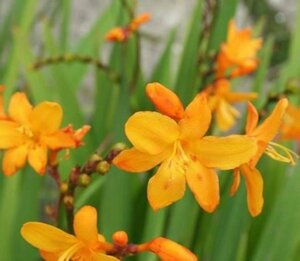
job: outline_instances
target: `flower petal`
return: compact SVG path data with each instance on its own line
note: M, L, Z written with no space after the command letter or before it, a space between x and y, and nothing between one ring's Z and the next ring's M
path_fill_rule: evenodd
M63 251L69 248L73 245L77 243L78 241L74 236L67 233L53 226L46 224L38 222L28 222L23 225L21 229L21 234L25 240L35 247L41 250L54 253Z
M221 137L207 136L199 140L196 140L192 142L187 144L187 149L193 153L191 154L196 154L199 160L206 167L212 168L227 169L232 169L240 165L249 161L254 155L256 153L257 147L255 140L246 136L240 135L232 135L225 137Z
M174 158L170 158L162 163L157 172L149 181L147 195L148 193L148 199L151 206L154 210L157 210L164 207L169 205L183 197L185 190L185 179L184 166L181 166L177 158L172 157Z
M258 121L259 118L258 113L256 109L253 104L249 102L248 105L248 110L246 126L246 134L250 135L253 132L257 125Z
M179 129L177 123L172 119L159 113L155 112L137 112L129 118L125 126L125 131L128 138L131 142L139 151L148 153L153 154L158 154L171 144L178 138L179 134Z
M230 196L233 196L237 191L239 187L240 183L240 173L239 168L235 168L233 174L233 182L230 189Z
M45 170L46 170L47 158L47 149L45 145L35 144L31 144L33 145L29 148L28 161L31 167L39 174L44 174Z
M15 121L21 124L28 124L29 120L29 116L32 110L32 106L29 102L25 94L20 92L16 92L12 97L9 104L8 112L10 117Z
M226 131L232 128L234 125L236 121L236 118L239 117L240 114L238 110L237 110L231 105L226 101L224 99L220 99L218 106L216 110L216 118L217 124L220 130L225 131Z
M181 139L188 139L199 138L203 136L207 131L210 125L211 119L211 111L207 102L205 94L198 94L194 99L187 107L185 111L183 119L179 123L180 128L181 132Z
M253 92L229 92L224 95L224 96L226 100L230 103L235 103L239 102L252 100L257 98L257 93Z
M11 121L0 121L0 149L6 149L18 146L22 144L25 140L25 139L24 135L17 129L21 126Z
M202 208L206 211L210 213L214 211L219 203L220 196L219 195L219 184L218 177L215 171L211 169L205 168L196 158L189 163L189 167L186 173L187 182L197 201Z
M40 251L40 254L42 258L46 261L55 261L59 260L59 257L61 253L53 253L44 251Z
M12 175L25 165L27 159L28 151L28 146L29 145L25 144L11 149L9 149L4 152L3 163L2 161L3 167L3 172L6 176L10 176Z
M119 259L115 257L111 256L101 253L93 253L91 258L93 259L90 261L119 261Z
M97 242L98 238L97 219L97 212L95 208L90 206L84 206L75 214L73 227L74 225L74 231L77 238L87 243L88 244L95 242Z
M134 148L132 148L123 151L114 158L113 163L118 167L126 171L133 172L143 172L153 168L164 160L169 156L171 152L170 150L166 150L156 155L152 155L147 153L141 152Z
M42 135L41 138L42 143L45 143L49 149L50 148L52 150L56 150L66 148L73 148L76 146L76 142L71 133L66 133L60 130L48 135Z
M264 201L263 196L263 181L262 177L260 173L256 168L252 169L250 168L248 164L243 164L240 168L242 174L245 178L247 191L247 197L248 207L250 214L254 217L260 214L262 210Z
M158 111L165 115L169 116L175 120L181 120L184 114L184 109L182 104L180 100L176 94L170 90L159 83L155 82L156 83L151 83L147 84L146 89L146 93L149 98Z
M42 102L35 107L30 115L30 120L32 128L35 133L51 133L59 129L62 119L63 114L61 106L59 104L52 102Z
M267 143L272 140L277 133L282 122L282 119L286 110L288 106L288 101L285 97L277 103L270 116L264 120L264 122L255 129L251 134L252 136L256 136L258 139Z

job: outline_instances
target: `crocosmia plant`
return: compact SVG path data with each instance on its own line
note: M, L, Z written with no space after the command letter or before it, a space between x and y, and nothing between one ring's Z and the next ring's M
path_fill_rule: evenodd
M295 17L277 9L275 1L229 1L207 0L183 1L154 1L124 0L97 1L91 7L88 1L5 1L0 4L0 190L0 261L44 260L49 261L278 261L300 261L300 169L299 165L300 139L300 4ZM77 12L83 12L83 6L89 13L84 19ZM285 3L295 10L297 3ZM247 16L238 15L241 10L247 10ZM87 21L92 18L95 25L88 26ZM86 27L82 33L80 24Z

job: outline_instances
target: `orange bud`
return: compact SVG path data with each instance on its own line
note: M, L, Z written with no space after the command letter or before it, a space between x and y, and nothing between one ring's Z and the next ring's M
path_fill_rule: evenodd
M128 242L128 237L126 232L124 231L118 231L114 233L112 237L114 244L115 244L119 246L126 246Z
M149 250L157 255L164 261L197 261L198 259L194 254L184 247L168 239L160 237L159 237L149 242L148 247Z
M146 89L146 93L147 95L158 111L172 118L177 121L183 118L184 113L184 109L182 104L180 100L175 93L170 90L159 83L156 82L154 83L147 84Z
M131 22L128 27L131 32L132 32L136 31L138 27L144 23L145 23L150 20L151 16L148 12L144 13L134 18Z
M124 28L120 27L116 27L110 30L110 31L106 33L105 38L106 41L110 41L123 42L128 39L128 34L126 30Z

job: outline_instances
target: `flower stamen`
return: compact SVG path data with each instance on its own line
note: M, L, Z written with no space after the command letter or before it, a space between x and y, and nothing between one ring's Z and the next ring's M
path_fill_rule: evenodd
M265 152L268 156L275 160L288 163L292 165L295 165L296 163L295 159L299 158L299 155L290 149L284 146L277 143L271 142L269 142L269 144L266 149Z

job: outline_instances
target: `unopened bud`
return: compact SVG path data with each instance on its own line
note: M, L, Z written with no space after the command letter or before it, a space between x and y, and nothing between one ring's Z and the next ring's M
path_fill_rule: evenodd
M171 260L174 261L183 261L181 260L190 261L196 261L198 260L196 256L190 251L184 247L180 245L175 242L165 238L159 237L149 242L148 247L149 250L157 255L162 259L160 260L167 261Z
M122 143L123 142L119 142L115 144L114 145L112 149L114 150L121 151L125 149L126 148L126 144Z
M78 180L78 184L81 186L85 187L89 185L91 181L91 177L87 174L84 173L80 175Z
M128 236L126 232L122 231L118 231L114 233L112 237L114 244L119 245L117 246L122 246L122 247L127 245L128 241Z
M89 159L89 162L92 162L90 163L94 162L98 162L104 159L99 155L96 153L94 153L94 155L93 153Z
M105 173L109 171L110 167L110 165L107 161L103 160L104 161L101 161L97 164L96 169L96 170L100 175L104 175Z
M68 190L68 183L64 182L62 182L60 186L60 192L63 194L67 192Z
M67 209L72 209L74 205L74 199L71 195L67 195L63 197L63 202Z

